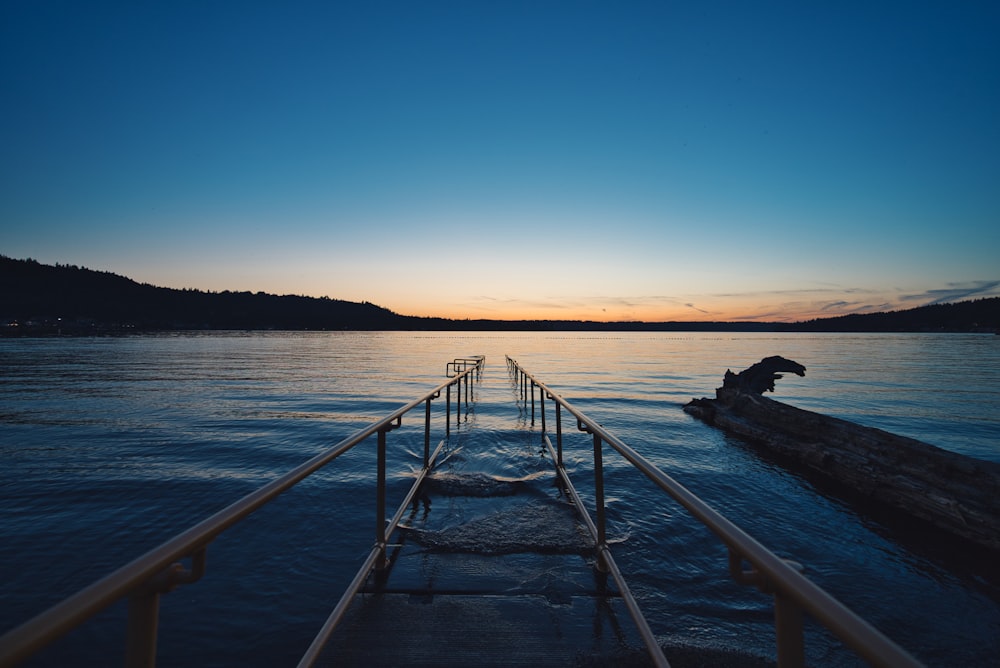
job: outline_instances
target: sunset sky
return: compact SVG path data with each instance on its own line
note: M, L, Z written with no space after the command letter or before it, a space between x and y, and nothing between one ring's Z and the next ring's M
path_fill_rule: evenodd
M0 255L83 266L162 286L311 295L375 303L403 314L464 318L636 320L798 320L1000 294L1000 2L493 2L133 2L0 0Z

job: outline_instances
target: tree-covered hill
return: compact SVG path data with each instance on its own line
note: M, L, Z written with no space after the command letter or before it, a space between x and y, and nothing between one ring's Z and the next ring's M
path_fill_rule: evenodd
M66 265L44 265L32 260L17 260L0 256L0 317L27 329L60 329L64 332L95 330L246 329L330 330L335 329L393 329L406 319L377 305L331 299L244 292L227 292L214 293L188 289L180 290L141 284L119 275Z
M1000 296L952 303L935 304L905 310L864 314L853 314L783 325L781 329L789 331L841 332L1000 332Z

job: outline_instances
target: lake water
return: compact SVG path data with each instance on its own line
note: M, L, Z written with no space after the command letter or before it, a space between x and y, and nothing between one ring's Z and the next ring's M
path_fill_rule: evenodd
M7 630L444 381L445 363L456 357L485 354L486 365L473 407L453 436L445 468L537 483L542 494L556 494L538 475L550 465L531 440L537 432L518 409L503 355L511 357L775 552L806 565L808 576L930 666L994 665L1000 650L1000 582L989 564L944 539L873 519L680 410L693 397L712 396L727 368L738 371L768 355L782 355L806 365L806 376L778 380L774 399L926 441L974 457L1000 462L1000 337L987 335L628 333L334 333L205 333L112 338L0 340L0 631ZM288 665L296 662L372 546L374 437L217 539L210 548L206 578L162 597L160 665ZM617 456L606 454L608 509L614 553L657 637L668 643L734 648L772 656L773 632L770 598L730 580L723 546ZM125 611L120 603L38 656L29 665L120 665ZM398 505L422 451L422 411L389 435L390 507ZM808 659L815 665L857 665L861 663L827 634L808 627ZM567 426L567 466L585 497L590 489L590 440Z

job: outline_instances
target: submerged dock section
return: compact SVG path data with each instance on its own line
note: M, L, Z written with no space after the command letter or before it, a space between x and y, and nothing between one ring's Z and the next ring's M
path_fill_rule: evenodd
M654 631L658 620L646 620L609 545L605 506L604 456L621 457L716 535L729 552L727 568L736 580L773 596L777 661L780 666L804 666L803 615L812 616L873 666L919 666L912 657L805 577L797 565L780 559L514 361L507 357L507 381L521 424L505 430L477 430L468 420L476 409L485 359L476 355L448 362L443 383L35 618L0 637L0 666L15 665L121 598L129 600L126 666L155 666L160 597L177 586L192 585L205 574L206 550L215 537L349 450L375 436L376 465L371 547L350 583L303 652L299 666L518 665L528 666L671 665ZM402 467L386 457L389 434L415 413L423 422L423 459L402 499L387 499L387 479ZM592 438L592 479L581 496L564 465L564 421ZM478 451L497 457L529 450L540 469L512 477L458 465L464 452ZM445 406L434 418L433 403L443 397ZM390 502L399 504L390 516Z

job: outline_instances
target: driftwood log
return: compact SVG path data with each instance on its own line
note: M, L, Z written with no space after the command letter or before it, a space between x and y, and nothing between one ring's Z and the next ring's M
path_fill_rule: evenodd
M727 371L723 387L718 388L714 399L695 399L683 407L685 411L711 425L754 442L783 459L789 460L849 491L852 497L899 511L994 551L1000 552L1000 465L947 451L917 440L790 406L761 396L764 390L772 390L776 371L790 371L803 375L806 367L780 357L769 357L737 375Z
M779 356L770 356L737 374L733 374L731 370L727 370L724 376L723 387L751 393L762 394L766 391L774 391L775 381L782 378L781 373L791 372L801 377L805 374L806 369L803 365Z

